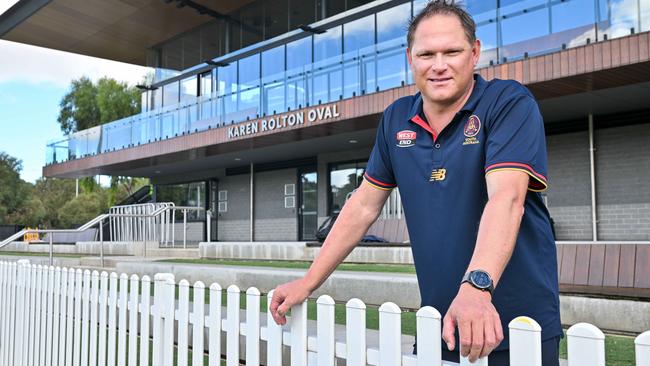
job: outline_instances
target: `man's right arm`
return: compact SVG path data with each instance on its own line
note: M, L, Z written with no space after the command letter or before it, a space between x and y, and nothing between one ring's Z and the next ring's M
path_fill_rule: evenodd
M275 290L270 308L271 313L276 323L283 325L286 321L285 314L292 306L301 303L326 280L335 269L348 255L365 235L368 229L378 217L385 202L390 194L390 190L379 189L370 185L364 180L360 186L345 204L324 243L319 254L304 277L300 279L278 286Z

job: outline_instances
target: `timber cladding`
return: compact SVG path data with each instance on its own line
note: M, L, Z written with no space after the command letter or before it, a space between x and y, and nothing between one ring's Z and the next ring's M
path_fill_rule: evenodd
M588 244L557 244L559 284L562 292L580 293L650 299L650 244Z

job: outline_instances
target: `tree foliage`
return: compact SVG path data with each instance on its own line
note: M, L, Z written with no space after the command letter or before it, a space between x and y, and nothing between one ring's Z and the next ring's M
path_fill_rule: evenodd
M22 169L22 162L4 152L0 152L0 224L10 224L15 220L20 218L21 213L24 209L23 204L28 200L30 192L30 188L29 184L20 179L20 172Z
M57 120L63 132L68 134L86 129L133 115L138 113L140 109L140 91L123 83L107 77L102 78L95 83L86 76L72 81L70 90L63 98L60 103L60 111Z

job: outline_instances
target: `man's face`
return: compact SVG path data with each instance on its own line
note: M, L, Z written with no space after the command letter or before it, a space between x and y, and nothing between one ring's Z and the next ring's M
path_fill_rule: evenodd
M473 78L473 71L480 54L480 44L478 40L471 45L457 16L451 15L434 15L421 21L414 32L411 49L407 49L407 56L416 85L421 92L425 102L441 105L451 105L465 95Z

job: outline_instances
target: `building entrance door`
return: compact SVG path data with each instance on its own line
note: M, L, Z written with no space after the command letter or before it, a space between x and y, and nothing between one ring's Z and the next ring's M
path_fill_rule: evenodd
M317 205L318 200L317 189L317 174L316 167L299 168L298 195L298 211L299 240L315 240L318 222Z

